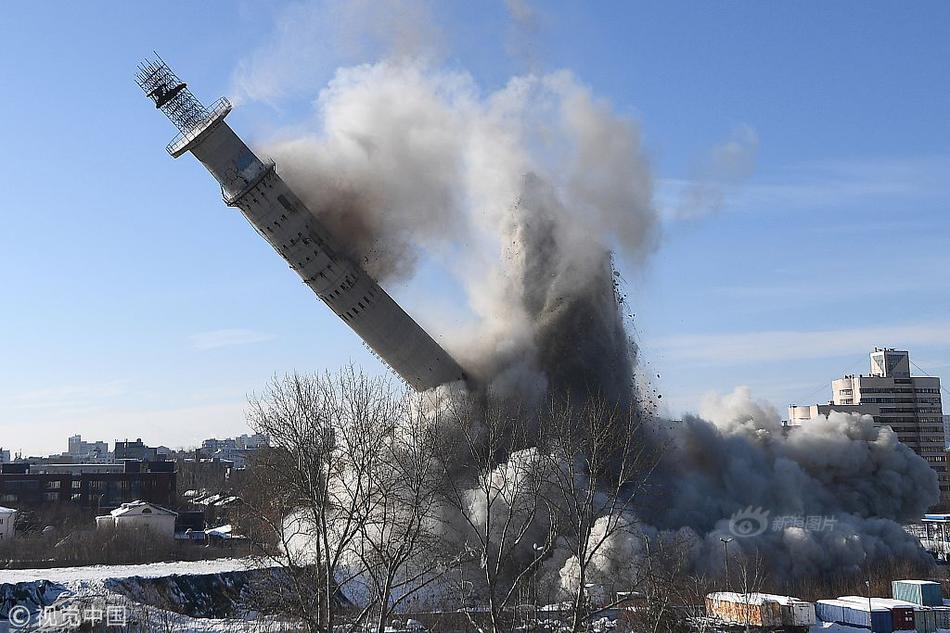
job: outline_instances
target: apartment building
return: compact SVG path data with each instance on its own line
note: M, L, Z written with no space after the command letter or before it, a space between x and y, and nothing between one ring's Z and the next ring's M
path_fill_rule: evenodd
M937 473L943 498L950 499L950 474L947 470L946 439L942 406L940 378L928 376L913 376L908 351L889 348L876 348L870 355L870 373L866 375L846 375L832 382L832 400L828 404L799 406L794 404L789 407L789 425L796 426L833 411L872 415L876 424L890 427L901 441L926 460Z

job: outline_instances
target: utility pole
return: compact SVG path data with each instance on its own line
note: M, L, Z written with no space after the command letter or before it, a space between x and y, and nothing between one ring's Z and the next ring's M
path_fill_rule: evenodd
M865 552L864 562L865 582L869 609L868 614L869 632L873 633L873 610L871 592L869 558L867 552Z

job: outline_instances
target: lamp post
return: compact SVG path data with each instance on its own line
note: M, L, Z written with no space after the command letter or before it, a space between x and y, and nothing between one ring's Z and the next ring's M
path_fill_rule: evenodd
M535 559L534 568L532 572L533 596L532 603L534 608L533 616L536 623L537 619L539 596L538 571L539 567L537 560L542 554L547 546L534 543L533 542L532 547L535 553Z
M734 540L730 537L720 537L720 541L721 541L723 545L724 555L725 575L726 581L726 589L729 590L730 586L729 566L728 561L728 544Z
M865 582L868 602L868 620L870 633L873 633L873 610L870 583L870 573L869 558L867 552L865 552L864 559Z

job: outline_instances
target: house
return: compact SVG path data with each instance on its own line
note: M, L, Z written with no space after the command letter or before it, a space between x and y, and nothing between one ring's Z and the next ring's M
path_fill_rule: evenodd
M131 529L147 531L157 536L166 537L170 540L174 538L177 513L157 505L140 500L123 504L106 515L96 517L97 529Z
M15 534L15 522L16 510L4 507L0 507L0 543L12 539Z

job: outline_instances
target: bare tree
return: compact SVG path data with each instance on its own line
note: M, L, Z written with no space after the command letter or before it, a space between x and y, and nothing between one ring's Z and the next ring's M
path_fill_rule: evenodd
M766 579L765 564L763 557L758 547L754 547L751 553L744 552L736 557L737 565L735 565L738 582L744 604L743 614L745 630L749 631L751 623L751 610L757 594L761 592Z
M625 562L636 566L630 587L638 592L638 604L633 629L647 633L670 633L687 630L688 619L704 615L703 605L708 586L705 578L691 573L692 564L690 550L692 543L690 537L683 534L675 533L669 535L659 534L652 537L642 535L643 553L639 560Z
M343 564L346 553L363 529L361 506L367 495L381 440L375 429L391 427L396 414L392 387L387 380L368 378L351 368L336 375L291 375L271 380L261 396L251 397L247 419L254 431L271 437L271 448L261 451L252 468L254 493L245 501L264 531L276 542L276 547L261 550L262 558L283 570L282 581L269 585L270 604L278 604L309 631L332 631L345 603L341 590L350 579Z
M547 463L535 449L537 423L518 408L486 398L474 397L448 411L447 426L439 452L443 475L442 499L459 521L449 526L460 546L456 560L461 575L465 566L477 561L488 605L491 630L496 632L509 629L504 616L521 589L529 583L533 574L553 546L556 526L554 516L543 502L541 490L546 481L545 470ZM460 592L464 591L464 579L460 577Z
M541 488L560 525L559 540L570 552L574 565L571 596L572 612L571 630L575 633L582 631L592 612L589 589L590 570L607 543L621 533L637 534L638 522L634 515L635 502L641 498L659 461L660 452L645 436L635 409L613 405L600 398L592 398L579 405L559 403L552 406L545 422L547 433L541 444L541 453L549 462L548 474L549 484Z
M371 444L379 459L368 473L368 483L358 504L359 520L359 538L355 539L352 550L359 563L362 581L368 593L364 609L355 621L360 622L366 617L373 616L372 626L378 633L382 633L393 614L408 603L423 590L441 581L448 570L450 553L444 547L435 530L438 514L437 492L440 488L442 472L433 456L436 444L436 433L427 412L419 406L419 399L406 396L399 401L399 414L392 425L374 430L378 439Z

